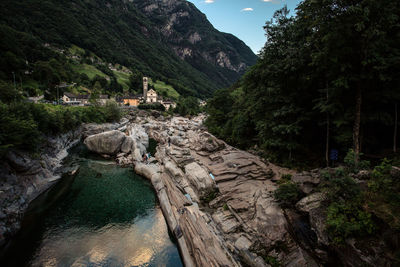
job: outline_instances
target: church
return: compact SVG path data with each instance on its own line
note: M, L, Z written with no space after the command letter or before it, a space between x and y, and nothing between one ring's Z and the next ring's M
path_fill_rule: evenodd
M177 104L173 101L168 99L165 99L157 94L157 92L153 89L148 90L148 77L143 77L143 95L126 96L119 98L119 102L124 105L127 106L139 106L139 104L145 104L160 103L164 106L167 111L171 108L175 108Z

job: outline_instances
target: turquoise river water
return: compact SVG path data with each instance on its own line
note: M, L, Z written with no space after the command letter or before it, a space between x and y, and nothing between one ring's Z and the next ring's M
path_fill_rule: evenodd
M165 220L158 205L156 196L149 181L133 173L132 168L121 168L110 162L90 155L82 145L74 149L66 164L73 165L80 165L79 173L74 177L63 177L62 181L32 203L23 221L22 230L9 246L0 266L42 266L46 267L55 266L110 266L182 266L177 248L169 234Z

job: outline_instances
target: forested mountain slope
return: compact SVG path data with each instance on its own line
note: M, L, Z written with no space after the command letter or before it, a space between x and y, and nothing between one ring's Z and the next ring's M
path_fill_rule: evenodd
M32 64L38 61L46 61L50 59L40 46L47 43L64 49L75 45L95 54L106 62L117 63L138 71L157 80L162 80L172 85L180 94L203 96L210 95L215 89L230 85L242 75L246 68L256 62L256 56L244 43L235 37L215 30L202 13L192 4L184 0L144 1L97 0L77 1L61 1L55 0L45 1L33 0L16 2L7 0L0 2L0 22L2 29L1 55L2 59L2 79L11 80L10 75L11 71L18 72L25 68L25 64Z

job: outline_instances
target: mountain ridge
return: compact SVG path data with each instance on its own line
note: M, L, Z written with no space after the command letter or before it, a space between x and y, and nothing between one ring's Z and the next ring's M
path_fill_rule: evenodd
M195 95L201 97L210 96L214 90L230 85L238 79L248 67L254 64L257 58L251 50L240 40L228 34L217 31L206 18L192 3L182 0L130 1L104 0L71 1L65 2L56 0L46 1L32 0L21 2L15 2L7 0L0 3L0 24L7 25L13 29L33 36L42 42L55 44L67 47L72 45L76 45L97 55L109 62L121 64L147 75L166 82L174 86L182 95ZM29 61L29 55L20 53Z

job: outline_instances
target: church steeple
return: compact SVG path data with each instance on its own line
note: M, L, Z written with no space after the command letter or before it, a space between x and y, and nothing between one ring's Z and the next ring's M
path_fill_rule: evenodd
M148 84L148 79L147 77L143 77L143 94L144 102L145 104L147 100Z

